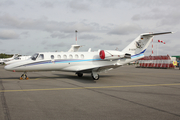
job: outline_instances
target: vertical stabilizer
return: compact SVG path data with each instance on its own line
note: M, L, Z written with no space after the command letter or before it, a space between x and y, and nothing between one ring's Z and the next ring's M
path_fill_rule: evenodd
M144 53L149 45L151 41L155 35L159 35L173 33L171 32L165 32L161 33L145 33L140 35L125 48L121 51L125 53L131 54L131 58L143 56L144 54Z

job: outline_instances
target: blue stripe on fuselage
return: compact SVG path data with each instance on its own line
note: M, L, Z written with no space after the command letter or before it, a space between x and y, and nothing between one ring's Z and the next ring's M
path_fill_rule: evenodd
M134 58L139 57L145 55L143 54L146 50L145 48L145 50L138 54L130 56L132 57L130 58Z
M40 61L33 63L26 64L24 65L20 65L23 66L31 66L35 65L46 64L59 63L67 63L78 62L91 61L97 61L102 59L91 59L79 60L75 59L77 60L73 59L68 59L66 60L57 60L53 61L49 60L47 61L48 60L44 61ZM18 67L20 67L19 65Z

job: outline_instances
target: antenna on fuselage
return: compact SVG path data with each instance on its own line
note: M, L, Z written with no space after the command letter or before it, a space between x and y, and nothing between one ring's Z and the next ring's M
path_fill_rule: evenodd
M75 30L76 39L75 37L76 41L76 46L77 44L77 32L79 31Z

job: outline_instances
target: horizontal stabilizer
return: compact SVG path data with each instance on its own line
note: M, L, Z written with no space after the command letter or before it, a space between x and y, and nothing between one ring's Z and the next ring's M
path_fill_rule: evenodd
M151 36L158 35L167 34L171 34L173 32L164 32L160 33L152 33L146 34L142 34L142 36Z

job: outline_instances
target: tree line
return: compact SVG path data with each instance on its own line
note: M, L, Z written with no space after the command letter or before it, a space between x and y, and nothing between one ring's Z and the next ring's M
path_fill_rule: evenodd
M9 54L1 53L0 56L0 58L9 58L13 56L13 54Z

